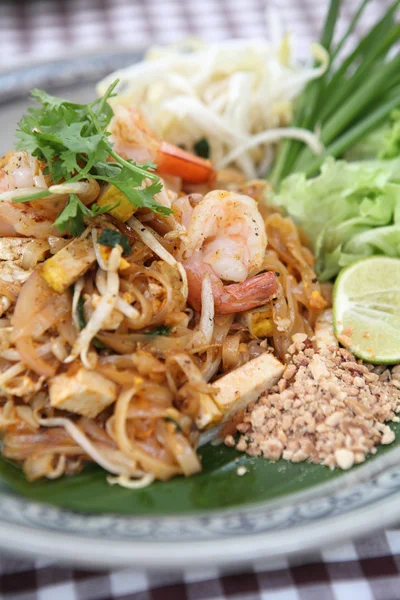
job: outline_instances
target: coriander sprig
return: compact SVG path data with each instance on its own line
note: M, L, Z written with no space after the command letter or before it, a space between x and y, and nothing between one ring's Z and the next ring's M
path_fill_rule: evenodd
M113 95L113 91L118 82L117 80L109 86L103 97L86 104L79 104L48 94L41 90L32 90L32 96L40 105L29 110L19 123L17 148L28 152L46 164L44 174L49 177L54 184L76 182L89 179L95 179L118 188L135 207L145 207L161 215L167 215L172 211L154 200L154 195L161 191L162 185L158 177L154 172L155 165L148 163L140 165L123 158L115 151L109 138L110 134L107 129L113 115L112 109L108 101ZM89 210L74 193L70 195L68 204L56 219L55 225L65 232L67 228L72 235L79 235L84 225L84 219L106 211L109 207L100 208L94 204ZM47 190L17 198L14 202L27 202L51 195ZM152 184L146 187L142 184L146 178L152 180Z
M90 208L86 207L76 194L70 194L68 203L58 216L54 224L59 229L61 233L64 233L68 228L69 234L76 237L81 235L85 229L85 224L84 217L94 217L109 211L114 207L112 205L100 206L94 203Z

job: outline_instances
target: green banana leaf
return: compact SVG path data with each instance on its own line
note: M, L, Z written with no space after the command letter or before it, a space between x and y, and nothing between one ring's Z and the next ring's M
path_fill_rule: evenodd
M308 463L295 464L284 461L273 463L261 458L251 458L223 445L215 447L208 445L200 450L203 467L203 473L187 479L180 476L168 482L156 482L146 488L138 490L129 490L107 483L105 472L98 467L89 466L81 473L72 477L64 477L54 481L42 480L29 484L20 469L4 458L0 458L0 478L15 492L33 500L58 506L67 509L88 513L109 513L125 515L152 515L181 514L236 506L256 502L266 501L307 489L342 475L339 469L332 471L325 467ZM389 446L380 446L376 455L367 460L374 460L388 450ZM400 424L392 424L396 435L395 444L400 442ZM246 466L246 473L242 476L238 475L237 470L240 465Z

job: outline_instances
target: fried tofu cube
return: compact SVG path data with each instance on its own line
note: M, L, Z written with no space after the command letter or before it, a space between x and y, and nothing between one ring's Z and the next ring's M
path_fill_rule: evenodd
M223 414L225 420L229 419L234 413L244 408L251 402L257 400L260 395L272 387L280 379L285 367L272 354L264 353L218 379L212 385L219 389L214 399L217 405Z
M102 195L97 201L97 204L102 207L109 205L114 207L107 212L113 216L124 222L128 220L136 211L137 209L121 191L113 185L109 185Z
M82 367L78 372L72 375L65 374L61 374L54 377L49 381L49 393L51 406L58 409L65 410L85 416L89 418L94 418L117 399L117 385L94 371L90 371Z
M52 289L61 294L66 290L94 264L96 257L91 239L84 239L76 238L66 246L60 250L53 256L45 261L41 267L40 272L41 275Z
M222 413L210 397L205 394L200 394L200 403L198 415L196 419L196 423L197 427L201 430L212 427L219 423L223 417Z

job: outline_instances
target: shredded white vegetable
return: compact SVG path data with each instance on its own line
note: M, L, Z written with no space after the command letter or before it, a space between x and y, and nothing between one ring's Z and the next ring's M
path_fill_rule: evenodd
M132 227L143 242L145 244L160 258L170 265L177 268L182 280L182 293L186 301L188 294L188 285L186 272L181 262L177 261L162 245L152 233L139 221L134 217L132 217L126 222Z
M135 474L136 466L133 462L129 461L132 465L131 468L115 461L108 460L95 446L81 430L69 419L61 417L54 418L46 418L37 420L41 426L50 427L63 427L65 430L86 453L95 462L108 472L117 475L126 475ZM121 452L121 459L123 456Z
M8 297L4 296L0 296L0 316L1 316L9 309L11 305L11 301Z
M111 485L118 485L127 489L140 489L146 487L152 483L155 479L154 475L150 473L138 472L138 478L133 479L125 475L120 475L115 477L109 476L107 478L107 482Z
M64 455L60 455L57 464L53 470L52 472L46 474L46 478L51 479L56 479L62 475L64 473L66 464L66 458Z
M21 361L21 357L19 352L14 348L9 348L5 350L4 350L0 353L0 357L11 362L16 362Z
M209 344L212 339L214 327L214 300L211 283L209 276L206 274L202 282L202 288L201 295L202 305L200 323L200 330L204 338L205 343Z
M115 308L125 315L128 319L137 319L140 315L139 311L119 296L116 301ZM105 274L103 270L98 270L96 277L96 286L102 296L106 293L106 283Z
M97 262L103 271L107 271L107 266L104 261L98 244L97 241L97 231L94 227L91 231L92 239Z
M90 182L85 181L79 182L68 182L60 184L53 185L49 187L48 191L53 194L59 195L70 194L72 193L77 195L81 195L89 192L91 188Z
M61 362L62 362L67 358L68 354L65 344L64 340L60 337L58 337L51 342L51 350L54 356Z
M6 370L0 375L0 390L2 385L3 385L8 381L26 370L26 366L23 362L19 362L10 367Z
M210 157L216 167L238 166L249 179L262 174L262 170L270 163L271 150L280 139L289 137L303 141L316 153L322 150L317 134L286 127L291 122L293 103L308 82L321 76L326 70L329 60L327 51L318 44L311 44L311 57L316 60L318 66L313 66L310 59L306 65L293 61L288 36L279 43L270 44L263 40L232 40L209 45L199 42L189 42L184 46L153 48L143 61L111 74L100 82L96 88L101 96L111 82L120 78L116 90L118 95L112 102L130 103L140 107L162 139L192 151L196 142L203 138L208 140L211 153Z
M0 375L0 385L8 380L24 371L28 368L23 362L19 362L18 365L14 365ZM13 362L21 361L21 357L19 352L15 349L10 348L5 350L0 353L0 357ZM49 342L44 344L37 349L37 354L40 356L45 356L52 351L53 342ZM13 370L15 367L15 371Z
M95 367L96 354L89 355L89 351L90 345L93 339L102 327L103 323L110 315L115 307L119 291L119 277L117 271L122 253L122 248L118 245L111 250L108 263L114 265L115 271L107 270L106 287L105 292L86 325L80 332L69 355L64 362L69 363L76 359L79 355L83 364L86 368L91 369Z
M220 161L219 168L224 168L248 151L264 143L269 144L276 142L285 137L302 141L307 144L314 153L319 154L323 152L323 145L316 136L309 131L303 128L291 127L283 128L272 129L253 136L246 142L236 147Z
M75 284L74 289L72 304L72 319L75 326L79 331L80 325L78 317L78 305L79 301L84 285L84 278L82 277L77 280Z

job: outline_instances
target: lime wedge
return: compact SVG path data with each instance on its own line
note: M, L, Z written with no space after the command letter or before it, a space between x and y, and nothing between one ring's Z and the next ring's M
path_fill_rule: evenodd
M342 271L335 282L333 300L333 317L335 333L341 344L348 348L358 357L372 363L395 363L400 362L400 259L378 256L360 260Z

